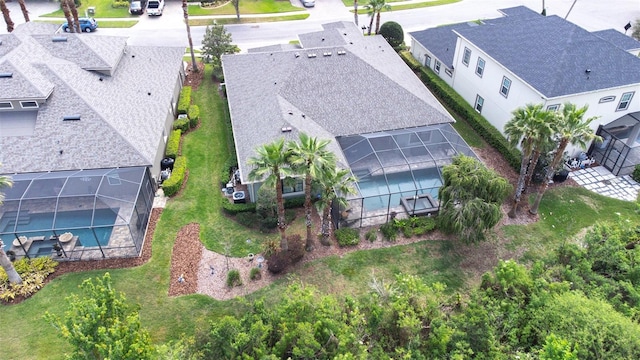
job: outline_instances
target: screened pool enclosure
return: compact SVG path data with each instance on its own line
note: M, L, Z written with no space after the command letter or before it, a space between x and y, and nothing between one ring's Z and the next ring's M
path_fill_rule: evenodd
M385 223L392 217L405 217L411 215L427 215L437 213L439 205L438 200L438 190L442 184L441 170L443 166L450 164L453 157L460 154L477 157L449 123L429 126L340 137L337 140L353 174L359 179L355 185L358 194L347 196L349 206L345 209L334 209L334 218L340 226L361 227Z
M5 200L0 209L0 237L5 242L4 250L16 258L48 256L63 260L71 260L134 257L140 255L154 195L150 174L146 167L132 167L112 169L98 169L10 175L14 183L12 187L3 189Z

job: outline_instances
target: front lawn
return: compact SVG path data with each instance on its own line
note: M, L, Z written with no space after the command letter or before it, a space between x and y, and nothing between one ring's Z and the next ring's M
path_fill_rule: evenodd
M261 14L304 11L303 9L292 6L289 1L265 0L245 0L240 2L240 13L241 19L243 14ZM199 5L188 5L189 16L214 15L235 15L236 13L233 3L229 2L227 4L217 7L204 8Z
M308 13L300 13L302 14L290 15L277 16L259 17L242 17L238 20L234 17L216 18L215 20L210 18L202 18L194 17L189 19L190 26L206 26L213 25L214 20L218 24L237 24L254 23L275 22L288 21L299 20L303 20L309 17L311 15Z
M111 5L113 0L83 0L81 5L78 9L79 16L83 18L86 14L86 10L90 7L95 7L95 18L120 18L137 17L129 14L128 7L118 8L113 8ZM41 17L51 17L64 18L64 12L60 9L48 14L41 15Z

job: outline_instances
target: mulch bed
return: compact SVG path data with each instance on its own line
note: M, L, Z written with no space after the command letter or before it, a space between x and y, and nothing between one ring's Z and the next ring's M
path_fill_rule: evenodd
M169 296L174 296L192 294L196 292L198 285L197 281L199 264L202 256L203 246L199 238L200 226L196 223L191 223L181 228L178 233L173 248L171 260Z
M203 80L204 68L204 64L200 61L196 60L196 63L198 71L193 73L193 66L191 61L188 62L186 73L186 77L184 85L191 86L194 91L198 89Z

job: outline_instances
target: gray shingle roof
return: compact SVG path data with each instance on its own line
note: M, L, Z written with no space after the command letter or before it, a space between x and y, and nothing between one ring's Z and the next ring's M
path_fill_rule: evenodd
M51 54L56 54L56 57L70 61L76 64L81 68L87 70L110 70L115 68L123 53L126 43L126 38L122 37L94 36L88 36L84 34L63 34L61 35L33 35L34 39ZM53 41L54 38L66 39L66 41Z
M640 41L638 41L633 38L613 29L604 30L593 32L593 34L604 40L605 40L617 47L628 52L628 51L639 50L640 48Z
M0 87L2 90L0 93L0 100L39 99L46 99L53 89L53 84L36 71L32 66L21 59L15 59L16 64L13 64L11 60L6 60L0 63L0 72L5 73L11 73L13 77L7 78L0 78Z
M0 64L15 64L27 49L31 54L24 62L32 69L32 73L23 74L30 82L35 78L45 79L54 89L46 103L40 106L33 131L29 134L0 133L0 160L3 172L11 173L153 165L158 147L162 141L164 126L182 62L184 48L174 48L127 46L125 55L121 57L111 77L82 69L71 56L68 60L58 57L59 53L52 53L29 33L17 33L21 41L20 45L0 59ZM107 49L117 51L127 39L110 37L102 38L98 35L86 36L80 43L89 42L94 38ZM61 121L65 115L81 115L81 121ZM114 63L115 55L105 56L101 55L102 61ZM52 35L35 35L40 38ZM10 116L6 111L2 117Z
M467 28L472 26L476 26L478 24L462 23L460 24L454 24L408 33L418 42L432 53L436 57L448 68L452 68L455 49L458 36L452 30Z
M640 83L640 59L575 25L556 16L523 18L516 26L509 22L454 30L536 89L548 98L592 91L626 85ZM591 70L589 77L584 73L587 68Z
M296 139L298 130L322 138L441 123L452 122L452 118L397 55L381 36L364 37L352 23L348 28L337 26L325 30L325 39L337 39L342 35L350 40L343 46L334 46L309 48L307 42L304 49L289 51L242 54L223 56L223 63L230 110L241 173L247 174L246 160L255 154L254 150L257 146L285 136L289 139ZM282 133L282 127L292 127L292 132ZM313 38L323 38L318 33L314 33ZM351 33L359 34L358 40ZM312 37L300 36L301 40ZM336 154L341 155L337 146Z

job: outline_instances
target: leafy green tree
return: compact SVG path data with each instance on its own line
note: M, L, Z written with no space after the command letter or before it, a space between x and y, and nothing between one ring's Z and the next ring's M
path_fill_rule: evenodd
M354 176L352 176L349 170L332 167L325 167L317 180L321 190L321 199L316 202L317 211L322 214L321 233L321 243L329 247L333 229L331 217L331 207L335 201L340 208L347 208L347 201L345 197L350 194L355 194L356 192L354 185L357 180Z
M512 207L508 214L512 218L517 217L517 209L524 191L527 177L528 174L532 174L539 157L541 147L545 141L549 141L552 135L552 117L550 111L544 111L542 104L528 104L524 107L520 107L512 112L513 117L505 126L504 130L505 135L512 145L516 146L520 145L522 152L522 156L519 176L514 195ZM534 150L537 154L537 158L533 159Z
M225 54L231 54L239 52L240 50L237 46L232 44L232 35L226 31L225 27L221 24L214 23L212 26L207 26L202 43L202 54L205 58L205 60L211 63L213 67L213 73L218 79L222 79L222 66L221 57Z
M443 180L443 185L439 190L440 210L438 218L440 229L448 233L455 233L465 242L477 242L484 239L486 231L496 225L502 216L500 206L511 191L509 182L494 171L489 169L477 159L461 155L454 158L451 164L444 167L442 172Z
M282 178L287 176L294 175L289 164L289 160L291 153L290 149L286 146L284 137L271 143L260 146L256 150L257 156L252 157L248 160L248 164L254 166L248 176L251 181L264 181L262 186L268 186L276 189L278 224L281 237L281 243L280 247L282 251L288 251L288 246L287 239L285 234L286 228L285 212L282 185Z
M382 24L380 28L379 34L383 36L387 41L390 45L392 47L397 50L404 42L404 32L402 26L396 22L392 21L389 21Z
M568 341L563 339L559 338L552 333L546 337L544 345L540 352L539 357L540 360L578 360L577 349L573 349L571 345Z
M80 297L75 294L67 298L69 309L65 313L63 318L46 312L45 319L61 332L61 336L73 346L73 352L68 358L73 359L154 359L154 352L148 332L141 326L137 310L132 310L127 305L124 295L118 293L113 289L109 273L105 273L102 278L96 278L95 282L90 279L85 280L80 287L84 291L84 296Z
M380 26L380 19L381 15L380 14L382 10L391 10L391 6L386 3L386 0L368 0L368 2L364 7L367 11L369 16L371 17L368 31L368 35L371 35L373 24L374 16L376 19L376 24L375 33L378 34Z
M305 200L304 204L305 212L306 236L306 250L310 252L313 248L312 225L312 181L320 177L324 168L331 167L335 167L336 159L335 154L328 150L327 148L331 140L319 140L313 137L309 137L305 132L299 133L299 141L290 141L288 147L291 151L291 156L289 162L294 170L305 176Z
M9 258L4 250L4 244L1 238L0 240L0 265L4 270L7 274L9 282L13 284L22 284L22 277L18 274ZM0 176L0 190L6 187L11 187L13 184L12 179L6 176ZM0 191L0 205L2 205L4 200L4 193Z
M539 190L534 203L529 210L531 214L537 214L540 202L558 166L562 163L564 152L568 144L577 145L584 149L587 143L593 140L597 141L601 141L600 137L596 135L590 127L590 123L599 117L593 117L586 119L583 119L588 109L587 105L581 108L577 108L575 104L569 103L565 103L561 111L557 115L554 122L553 131L557 140L557 145L553 159L547 170L545 178Z

